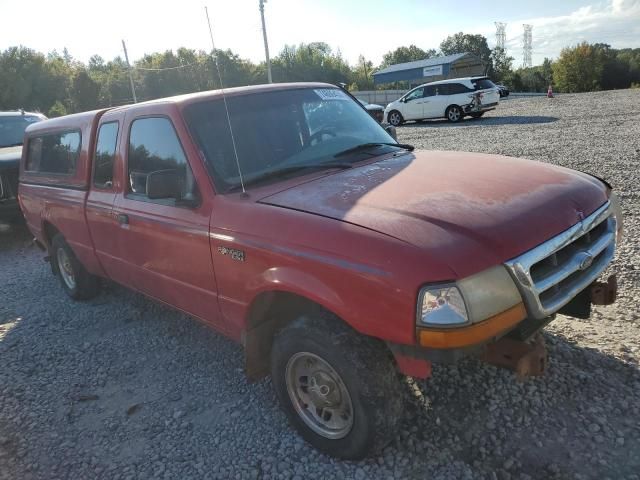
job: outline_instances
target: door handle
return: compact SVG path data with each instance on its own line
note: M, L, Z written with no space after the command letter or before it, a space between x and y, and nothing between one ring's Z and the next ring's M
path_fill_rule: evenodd
M129 219L128 215L124 214L117 214L117 219L120 224L129 224Z

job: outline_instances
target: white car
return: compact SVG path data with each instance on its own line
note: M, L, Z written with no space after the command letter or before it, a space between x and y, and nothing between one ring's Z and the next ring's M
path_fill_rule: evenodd
M452 122L459 122L467 115L473 118L479 118L487 111L495 109L499 101L499 88L487 77L468 77L433 82L422 85L411 90L397 100L387 105L383 116L392 125L397 126L406 121L428 119L445 118Z

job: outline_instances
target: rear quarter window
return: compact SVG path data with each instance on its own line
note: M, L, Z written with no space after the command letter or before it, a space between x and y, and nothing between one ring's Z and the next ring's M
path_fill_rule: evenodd
M474 83L475 90L480 90L494 88L497 86L490 80L488 79L478 79L476 80L472 80L473 85Z
M453 95L456 94L461 94L471 92L472 90L460 83L451 83L453 84L449 84L449 94Z
M32 172L65 175L72 176L76 171L78 158L80 154L81 146L81 135L80 131L74 130L33 136L29 139L27 156L25 170Z

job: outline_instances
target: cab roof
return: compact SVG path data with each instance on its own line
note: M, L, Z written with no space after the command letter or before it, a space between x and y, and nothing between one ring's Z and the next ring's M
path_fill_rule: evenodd
M172 104L183 107L197 102L222 98L223 91L226 97L231 97L263 92L289 90L305 88L340 88L335 85L317 82L294 82L290 83L281 83L225 88L224 91L220 89L180 95L120 106L67 115L32 124L27 128L26 133L30 134L36 132L77 128L81 129L94 122L104 114L110 112L135 111L152 105L163 104Z
M169 97L162 98L111 108L110 111L132 110L137 108L155 104L164 104L169 103L184 106L197 102L221 98L223 93L228 97L238 96L255 93L293 89L308 88L340 88L335 85L317 82L292 82L288 83L281 83L256 85L236 87L192 93Z

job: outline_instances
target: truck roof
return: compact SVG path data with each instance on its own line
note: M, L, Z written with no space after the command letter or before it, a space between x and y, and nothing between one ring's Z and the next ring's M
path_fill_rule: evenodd
M182 106L201 101L221 97L223 90L218 89L162 98L115 107L106 108L62 116L33 124L27 128L27 133L70 128L82 128L90 124L107 112L117 112L134 110L156 104L174 104ZM260 92L284 90L300 88L336 88L335 85L317 82L293 82L291 83L280 83L224 88L224 94L229 97Z
M27 127L25 132L29 134L36 132L40 132L44 131L70 128L77 129L84 129L84 127L91 124L95 118L110 109L106 108L90 111L67 115L45 120L41 122L34 123Z
M292 82L288 83L265 84L225 88L223 93L229 97L260 92L284 90L300 88L338 88L332 84L317 82ZM213 99L222 96L223 90L219 89L192 93L156 99L112 108L111 111L117 111L133 109L153 104L164 103L171 103L183 106L204 100Z

